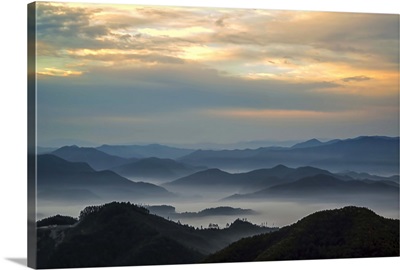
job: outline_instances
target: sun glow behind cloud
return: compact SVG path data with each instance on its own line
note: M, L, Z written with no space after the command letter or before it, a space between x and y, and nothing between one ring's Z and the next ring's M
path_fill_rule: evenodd
M377 20L371 15L346 15L312 12L236 10L212 9L147 7L123 5L102 5L44 3L38 8L45 10L43 18L51 16L65 18L59 25L59 35L73 27L82 32L71 38L81 42L78 46L70 46L55 42L61 47L53 47L54 53L63 48L79 62L78 56L85 57L90 55L94 61L96 55L100 58L119 55L143 55L145 50L147 54L155 53L201 63L231 75L254 79L274 79L298 81L322 81L350 77L359 75L373 77L370 73L394 72L396 65L385 64L384 56L379 50L379 43L373 41L374 33L366 36L368 29L361 29L360 40L348 38L345 34L349 34L352 29L356 30ZM50 48L45 39L38 39L42 46ZM74 22L72 17L68 17L72 12L79 20ZM85 40L89 41L89 47L85 49ZM122 59L116 56L115 65ZM365 38L370 38L370 43L363 42ZM350 29L348 33L346 27Z

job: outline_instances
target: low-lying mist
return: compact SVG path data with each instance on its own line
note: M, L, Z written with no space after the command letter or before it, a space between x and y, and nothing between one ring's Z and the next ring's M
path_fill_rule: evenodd
M350 205L366 207L374 211L379 215L389 218L399 219L398 204L398 196L388 197L381 196L367 197L363 196L357 197L339 197L335 200L331 198L317 197L305 199L283 198L266 199L253 201L219 201L226 194L217 192L211 193L203 193L195 195L189 194L185 197L173 198L160 200L156 198L138 199L133 198L128 201L141 205L172 205L177 213L188 212L197 212L209 208L214 208L222 206L229 206L234 208L249 209L254 210L256 214L243 215L237 216L229 215L190 217L180 217L175 219L172 215L170 219L184 224L188 224L199 228L201 227L206 228L211 223L218 224L220 228L224 228L227 223L231 223L238 218L260 225L266 223L268 227L280 227L291 224L312 213L322 210L339 208ZM78 217L81 210L90 205L99 205L110 202L106 201L98 200L92 203L85 202L51 201L39 200L37 206L37 219L40 219L58 214Z

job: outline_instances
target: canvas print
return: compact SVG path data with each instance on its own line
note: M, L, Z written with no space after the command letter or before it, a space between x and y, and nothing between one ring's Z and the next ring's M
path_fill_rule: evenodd
M34 268L65 268L323 259L399 256L399 15L216 8L44 2L36 2L28 5L28 247L28 265Z

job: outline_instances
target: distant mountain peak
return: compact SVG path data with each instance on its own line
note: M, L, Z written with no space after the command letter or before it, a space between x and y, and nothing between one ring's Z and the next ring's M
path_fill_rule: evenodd
M58 149L79 149L80 147L76 145L65 145L67 146L63 146Z
M290 168L282 164L278 164L280 165L277 165L270 169L288 169Z
M212 172L221 172L226 173L226 172L221 170L217 168L211 168L205 171ZM203 172L205 172L204 170Z
M319 146L324 144L324 143L315 138L308 140L304 142L298 143L292 146L291 148L305 148Z

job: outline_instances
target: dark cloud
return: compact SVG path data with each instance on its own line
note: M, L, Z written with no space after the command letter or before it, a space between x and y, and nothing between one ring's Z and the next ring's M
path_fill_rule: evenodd
M356 76L343 78L342 81L347 82L357 82L371 80L372 78L366 76L360 75L362 76Z
M145 25L150 22L152 22L150 18L139 18L134 16L122 15L110 15L107 17L98 14L103 10L98 8L81 8L65 6L54 6L50 4L42 3L38 5L37 26L37 35L39 42L47 43L48 45L58 49L77 49L81 48L96 49L102 49L125 48L128 43L130 48L141 48L140 44L135 44L136 39L142 35L138 34L134 35L134 39L128 39L125 33L117 32L138 25ZM93 16L99 16L96 18L104 20L100 23L92 24ZM110 37L116 37L112 40Z

